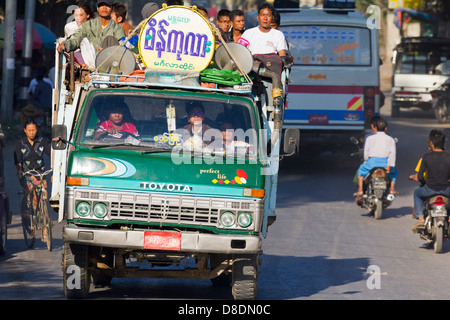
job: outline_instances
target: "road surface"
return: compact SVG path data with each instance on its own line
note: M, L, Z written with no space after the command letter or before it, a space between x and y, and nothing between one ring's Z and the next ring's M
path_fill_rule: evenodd
M267 300L304 299L350 300L387 299L449 299L448 280L450 276L450 242L444 243L444 254L436 254L410 229L415 221L411 218L413 190L417 185L408 179L421 155L427 151L426 140L431 128L442 128L450 135L449 125L438 125L432 114L416 110L402 112L401 118L390 119L390 97L387 93L386 106L381 109L389 124L389 133L399 139L397 162L399 173L397 188L400 194L389 208L384 211L382 220L376 220L354 204L352 194L357 188L351 183L356 167L338 155L325 152L316 158L302 157L285 158L281 163L278 199L277 221L270 227L268 237L263 241L262 272L259 278L259 288L257 299ZM7 255L0 257L0 299L65 299L62 287L61 254L62 244L61 235L62 225L57 223L57 217L54 212L54 248L52 252L48 252L44 243L37 241L35 249L27 249L23 238L18 209L17 191L19 187L12 164L12 150L9 144L6 161L7 174L6 181L14 213L13 223L9 227ZM213 288L208 280L126 279L113 279L111 288L92 288L91 299L232 299L230 290ZM431 269L433 276L423 281L424 272Z

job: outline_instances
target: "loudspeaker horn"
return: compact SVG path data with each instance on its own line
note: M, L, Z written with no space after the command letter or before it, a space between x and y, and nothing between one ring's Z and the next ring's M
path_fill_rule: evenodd
M99 52L96 58L95 65L99 72L104 73L110 73L126 75L130 73L135 70L136 64L135 58L132 52L130 52L127 48L119 46L111 46L106 48Z
M237 64L238 64L242 67L243 71L247 74L252 70L253 62L253 57L250 51L244 46L238 43L230 42L231 43L226 43L231 54L227 50L222 44L215 52L215 62L219 69L223 70L240 71Z

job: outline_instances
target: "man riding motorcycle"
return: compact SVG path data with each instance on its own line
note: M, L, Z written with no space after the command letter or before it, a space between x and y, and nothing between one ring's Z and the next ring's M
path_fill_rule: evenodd
M424 227L423 203L426 198L436 193L445 194L450 198L450 185L449 181L450 177L450 154L444 151L446 135L443 131L434 129L430 133L428 140L428 147L431 152L424 155L417 175L418 180L422 186L417 188L414 193L414 205L415 215L418 221L411 229L415 232ZM423 177L425 172L427 172L427 178Z

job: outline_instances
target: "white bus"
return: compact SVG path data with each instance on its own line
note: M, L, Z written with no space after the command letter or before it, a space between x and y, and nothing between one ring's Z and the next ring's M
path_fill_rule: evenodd
M378 30L367 27L367 17L350 9L343 10L309 9L302 9L297 10L281 11L281 25L279 29L283 32L288 42L290 51L295 60L289 76L288 95L283 128L296 128L300 129L303 144L305 136L325 137L325 141L334 142L340 138L348 139L348 135L363 135L370 130L369 122L372 117L379 114L380 104L380 88L378 38Z

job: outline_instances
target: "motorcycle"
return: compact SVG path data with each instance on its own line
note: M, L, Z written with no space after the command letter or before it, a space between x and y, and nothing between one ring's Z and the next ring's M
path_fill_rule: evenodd
M450 77L441 85L439 89L431 91L432 101L432 106L435 116L439 123L444 123L450 120Z
M443 242L449 239L449 227L448 216L449 198L443 194L434 194L426 199L424 202L424 214L425 222L423 228L417 228L417 231L422 239L426 240L428 243L433 245L435 253L442 253Z
M419 233L419 236L430 244L433 245L435 253L441 253L442 251L443 242L450 238L449 231L448 211L450 207L450 199L444 194L436 193L426 198L423 203L423 212L425 221L423 226L418 226L413 229L414 232ZM410 180L417 181L417 174L410 176Z
M383 210L390 206L395 198L395 195L389 193L390 187L392 180L390 176L383 167L376 167L371 169L368 175L364 180L363 185L363 195L358 197L356 202L361 208L368 209L371 215L372 213L377 220L382 219L382 214ZM360 145L360 142L355 137L351 137L351 141L358 146L358 151L350 155L353 156L359 156L363 159L363 149Z

